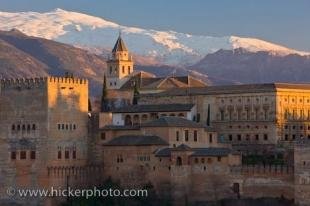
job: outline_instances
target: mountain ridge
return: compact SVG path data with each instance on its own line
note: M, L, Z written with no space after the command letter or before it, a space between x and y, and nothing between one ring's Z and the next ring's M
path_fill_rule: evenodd
M76 12L68 11L61 9L56 9L52 11L43 13L33 12L18 12L14 13L4 12L0 12L0 30L10 30L15 28L20 30L27 35L45 38L77 46L83 48L88 48L89 51L97 50L110 50L114 43L120 30L122 31L123 37L130 50L135 54L146 57L151 57L162 64L188 66L196 63L208 54L213 53L221 49L228 50L233 50L239 48L243 48L252 52L264 51L269 52L273 55L278 55L283 56L291 54L298 54L302 56L310 55L310 53L299 51L258 39L233 36L215 37L180 33L173 31L158 31L151 29L145 29L125 26L106 20L102 18Z

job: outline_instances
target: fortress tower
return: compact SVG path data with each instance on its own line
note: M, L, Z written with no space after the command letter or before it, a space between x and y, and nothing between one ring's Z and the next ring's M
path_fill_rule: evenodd
M133 63L131 54L129 53L127 48L124 42L121 37L121 34L120 34L112 51L112 55L111 57L107 62L107 69L106 73L107 83L107 88L110 89L119 89L129 78L130 74L132 74L133 70Z

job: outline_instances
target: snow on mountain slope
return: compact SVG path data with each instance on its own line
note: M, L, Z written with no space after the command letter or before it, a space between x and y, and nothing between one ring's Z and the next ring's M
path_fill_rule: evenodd
M28 35L50 39L86 48L94 48L95 52L99 49L111 49L115 41L120 30L122 31L123 37L127 45L132 52L144 56L150 56L165 64L172 65L187 65L192 64L203 58L206 54L213 53L221 49L231 50L239 47L252 52L263 51L268 51L275 55L286 55L291 54L310 55L310 53L297 51L261 40L252 38L244 38L233 36L216 37L192 35L170 31L163 31L149 30L133 27L124 26L96 17L79 13L57 9L52 11L44 13L30 12L20 12L16 13L0 12L0 30L10 30L14 28L19 30Z

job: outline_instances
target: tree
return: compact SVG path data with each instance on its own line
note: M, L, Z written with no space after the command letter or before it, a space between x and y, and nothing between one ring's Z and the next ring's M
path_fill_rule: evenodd
M92 112L92 107L91 102L89 97L88 99L88 112Z
M103 112L108 110L107 99L107 94L108 94L106 82L106 76L104 75L103 85L102 89L101 104L101 112Z
M139 96L140 94L138 85L135 81L134 86L133 101L133 105L134 105L138 104Z

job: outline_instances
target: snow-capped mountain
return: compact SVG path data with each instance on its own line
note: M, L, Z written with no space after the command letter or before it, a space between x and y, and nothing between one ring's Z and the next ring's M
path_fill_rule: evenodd
M207 36L202 36L179 33L172 31L158 31L124 26L96 17L80 13L57 9L50 12L43 13L31 12L20 12L16 13L0 12L0 30L10 30L15 28L28 35L38 37L49 39L89 49L96 52L100 49L111 49L120 31L130 50L135 54L155 58L161 63L171 65L190 65L197 62L207 55L215 52L221 49L226 50L231 50L241 48L251 52L265 51L275 55L283 56L291 54L310 55L310 53L298 51L281 46L261 40L252 38L245 38L234 36L215 37Z

